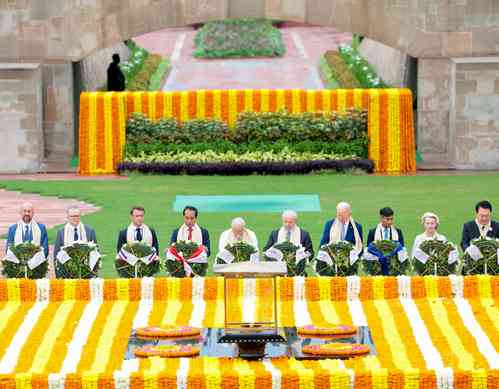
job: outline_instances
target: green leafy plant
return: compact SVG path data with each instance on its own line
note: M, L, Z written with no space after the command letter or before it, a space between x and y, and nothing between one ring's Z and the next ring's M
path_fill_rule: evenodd
M429 257L424 264L416 258L413 259L414 268L417 274L424 276L425 275L434 275L447 276L451 274L456 274L458 269L458 263L457 261L451 264L448 263L449 253L455 249L455 246L449 242L445 242L434 239L422 242L419 248Z
M471 244L476 245L484 257L476 261L466 252L463 254L464 268L464 275L481 274L499 275L499 267L497 254L499 247L499 240L487 238L480 238L472 240Z
M182 253L184 259L188 259L199 249L199 245L194 242L180 241L175 243L175 246L178 253ZM166 260L165 265L167 270L170 275L174 277L178 277L182 278L187 276L184 268L181 262L179 261ZM206 274L208 266L208 263L191 263L189 265L193 271L193 275L198 276L204 277Z
M151 277L160 271L160 261L156 259L147 264L140 260L134 265L132 265L126 261L118 257L115 261L115 268L121 278L134 278ZM122 249L138 258L144 258L152 255L154 249L150 246L141 242L135 242L131 243L127 243Z
M395 254L387 258L388 263L389 275L397 276L398 275L405 275L410 271L411 265L410 261L407 259L401 263L397 254ZM380 240L370 243L385 256L392 254L399 244L398 242L389 240ZM370 275L382 275L382 269L381 264L377 259L376 261L364 259L362 262L363 267L363 271Z
M306 275L305 269L307 263L306 259L303 259L297 263L296 260L296 251L300 248L289 241L286 241L275 245L273 247L281 251L283 255L283 261L285 261L287 265L287 272L288 276L302 276ZM264 259L267 261L276 261L276 259L268 256L264 255Z
M171 65L169 58L162 58L156 69L152 74L149 81L149 86L148 91L160 91L164 84L165 80L168 75Z
M334 89L339 88L360 88L361 84L357 79L351 69L337 51L327 51L320 60L320 68L322 76L326 82L328 88Z
M231 244L229 244L224 248L232 254L234 258L233 263L243 262L245 261L249 261L253 254L257 253L257 249L253 246L244 242L238 242ZM226 262L221 258L217 257L216 262L218 264L225 264Z
M48 269L48 261L45 261L36 267L32 269L29 268L28 263L34 255L41 251L41 247L30 242L26 242L20 244L11 246L9 249L15 255L19 261L19 263L15 263L7 260L2 261L2 274L7 278L21 278L38 279L46 277Z
M261 19L229 19L221 21L214 21L206 23L197 33L194 39L195 49L194 56L202 58L252 57L272 57L284 55L285 49L281 32L273 26L271 20Z
M326 252L330 257L332 261L331 265L322 260L316 259L315 268L317 273L322 276L348 276L357 274L358 268L358 260L352 266L350 263L350 253L354 247L350 242L344 241L340 241L338 242L321 246L320 251Z
M386 88L388 87L381 78L377 75L375 71L368 61L361 56L357 50L347 45L339 45L339 54L359 82L362 88Z
M101 263L100 258L93 269L91 268L89 263L90 259L90 253L97 249L96 244L84 243L74 243L62 248L68 255L71 258L63 264L58 260L55 261L57 273L60 278L79 279L86 279L98 277L98 273Z

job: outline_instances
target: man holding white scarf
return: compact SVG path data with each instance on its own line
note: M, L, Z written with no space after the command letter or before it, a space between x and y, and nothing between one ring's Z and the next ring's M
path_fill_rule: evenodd
M89 243L90 242L97 243L96 234L95 230L89 226L81 223L81 209L77 206L70 206L67 210L67 217L68 221L65 226L58 231L54 246L54 258L57 258L57 255L62 247L69 245L75 242Z
M227 230L222 233L219 239L219 252L223 251L227 245L236 243L243 242L252 246L258 250L258 243L257 238L255 233L246 227L246 224L243 218L239 217L232 220L231 224L231 228Z
M149 227L144 223L145 209L141 206L133 206L130 212L131 224L124 230L120 231L117 246L117 252L119 253L123 245L136 241L144 243L155 248L157 254L159 254L159 246L156 233L154 229Z
M191 241L203 247L208 256L210 256L210 240L208 230L197 225L198 210L196 207L190 206L186 206L183 210L183 215L184 223L178 228L174 230L171 236L170 244L172 244L181 241Z
M309 232L300 228L297 224L298 214L292 210L283 211L282 218L282 228L272 231L264 248L264 252L273 246L282 242L289 241L296 246L304 247L306 252L310 253L310 258L314 257L313 245L311 239Z
M30 203L23 203L20 209L21 220L9 227L7 240L6 251L12 246L27 242L31 242L43 248L45 257L48 257L49 251L47 231L45 225L38 223L33 219L34 215L34 206Z
M350 204L341 201L336 208L336 218L329 220L325 225L320 243L320 247L326 244L335 243L343 240L352 243L357 251L361 251L363 247L362 238L362 226L353 220L351 208Z
M397 241L402 245L400 246L405 246L402 231L394 226L394 212L390 207L385 207L379 210L380 218L380 222L377 227L369 231L367 242L367 246L374 241L385 240Z

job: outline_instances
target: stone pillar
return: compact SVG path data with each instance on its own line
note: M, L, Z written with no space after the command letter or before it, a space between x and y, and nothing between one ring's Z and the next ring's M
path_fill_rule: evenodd
M0 173L16 173L39 172L44 154L44 139L42 125L42 72L40 64L20 63L2 63L0 67L0 115L2 122L0 129L0 143L1 147L0 158Z
M456 167L462 169L470 168L477 169L499 169L499 57L485 57L483 58L464 58L454 61L453 81L455 93L455 97L451 102L451 121L450 126L452 138L455 142L455 149L454 162Z
M417 138L418 150L421 155L425 165L441 168L447 168L452 166L451 155L451 150L449 146L449 135L450 111L449 109L450 95L451 62L448 58L428 59L424 58L419 60L418 65L418 123Z
M69 170L71 160L75 152L74 101L73 82L74 84L72 62L64 62L60 63L47 63L43 64L43 93L44 101L43 124L45 139L45 159L44 170L53 171L65 171Z

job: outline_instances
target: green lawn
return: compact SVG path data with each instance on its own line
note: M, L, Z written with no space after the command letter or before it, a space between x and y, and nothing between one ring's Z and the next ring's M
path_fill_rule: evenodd
M21 181L0 181L0 187L14 190L81 199L103 207L101 212L84 217L84 222L96 228L101 251L106 254L102 275L108 278L116 275L113 265L118 230L128 225L128 212L131 205L140 204L146 206L146 223L156 229L162 250L167 247L172 230L182 223L181 215L172 211L172 204L176 195L280 194L320 194L322 212L304 213L300 214L300 225L311 232L315 249L319 242L324 222L334 216L336 203L345 200L352 204L355 219L363 225L365 238L368 230L377 224L379 207L390 206L396 211L397 225L403 229L409 249L414 238L422 230L418 220L425 211L435 211L441 218L441 233L458 244L463 221L472 219L474 215L474 203L486 198L499 208L499 174L483 174L471 176L408 176L402 177L339 175L279 176L215 177L197 176L132 176L130 180L45 182ZM216 252L220 233L228 227L232 218L239 215L232 213L203 213L201 208L199 222L209 230L212 241L212 259ZM270 231L280 225L280 216L274 213L244 213L249 228L255 231L262 247ZM54 241L56 228L49 231L50 242Z

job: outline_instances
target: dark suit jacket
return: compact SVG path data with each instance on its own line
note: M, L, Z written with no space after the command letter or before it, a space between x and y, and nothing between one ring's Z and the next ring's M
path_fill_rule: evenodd
M54 258L56 258L58 253L60 250L64 245L64 227L57 232L57 234L56 239L54 245ZM96 234L95 230L93 229L89 226L84 224L86 234L88 242L92 241L96 243L97 243Z
M475 239L480 237L480 232L478 226L474 220L464 224L463 226L461 243L461 247L463 251L469 247L471 240ZM491 221L491 226L492 230L487 232L487 236L493 238L499 238L499 223L495 221Z
M374 241L375 233L376 232L376 228L372 229L371 229L368 234L367 245L368 245ZM399 243L403 246L405 246L404 241L404 239L402 231L398 228L396 228L399 238ZM389 239L392 240L391 228L390 230L390 234Z
M203 244L207 249L207 254L209 257L211 253L210 244L210 240L208 230L204 228L200 227L202 235ZM178 228L173 231L173 232L171 236L170 243L171 244L177 242L177 239L179 228Z
M43 249L45 257L48 257L49 253L48 236L46 228L44 224L38 223L37 223L39 227L41 235L40 240L40 245ZM9 227L8 232L7 243L5 247L6 251L9 247L14 245L15 240L15 236L17 228L17 224L14 224Z
M300 241L301 245L305 248L305 250L311 254L310 259L314 258L313 244L312 243L310 235L306 230L300 229ZM267 242L264 248L264 252L270 248L276 244L278 240L278 237L279 229L271 232Z
M335 219L331 219L333 220L330 220L325 224L322 236L320 243L320 246L324 245L329 243L330 231ZM345 239L347 241L355 245L355 239L354 230L351 222L350 221ZM356 226L360 236L360 239L363 240L363 236L362 227L359 223L356 222Z
M127 228L125 229L120 231L119 234L117 245L117 252L121 251L122 246L127 243ZM160 255L159 249L159 245L156 233L154 229L150 227L149 227L151 231L152 237L152 245L156 250L156 254Z

